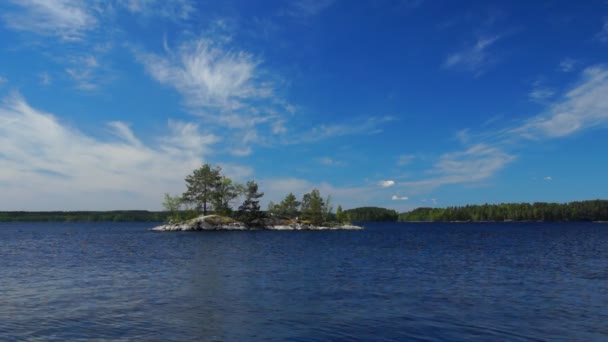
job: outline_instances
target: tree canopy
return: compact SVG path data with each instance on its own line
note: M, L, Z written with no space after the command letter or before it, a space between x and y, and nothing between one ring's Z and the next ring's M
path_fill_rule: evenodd
M470 221L474 222L483 221L544 221L548 222L565 221L608 221L608 200L593 200L591 201L572 202L564 204L539 202L535 203L519 203L472 205L442 208L420 208L399 215L399 221L426 221L430 222L451 221Z
M384 208L376 207L361 207L344 211L344 215L345 215L352 221L397 221L398 217L398 213L394 210Z
M238 216L240 220L249 225L259 225L259 220L264 216L260 210L259 199L265 194L258 192L258 187L257 183L253 181L249 181L246 186L245 199L241 205L238 210Z
M185 180L187 188L182 197L184 202L193 205L196 210L206 215L213 208L212 204L215 200L217 205L219 195L218 188L220 188L222 183L221 171L221 167L212 168L209 164L205 164L198 169L194 170L192 174L187 176Z

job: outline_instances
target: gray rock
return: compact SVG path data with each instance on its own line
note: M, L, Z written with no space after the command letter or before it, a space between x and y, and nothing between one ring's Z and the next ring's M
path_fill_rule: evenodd
M308 223L296 222L285 220L268 220L262 228L249 227L243 223L234 219L217 215L208 215L198 217L184 222L174 223L170 223L152 228L151 231L216 231L220 230L235 231L263 229L268 230L361 230L364 228L348 224L327 227L323 226L316 226Z

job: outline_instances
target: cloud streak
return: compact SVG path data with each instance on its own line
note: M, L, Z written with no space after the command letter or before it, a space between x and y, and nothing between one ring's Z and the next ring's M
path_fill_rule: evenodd
M603 66L595 66L584 69L580 82L560 99L549 106L545 113L540 114L530 119L522 125L511 129L509 133L520 137L531 138L554 138L566 136L588 128L604 125L608 122L608 80L608 69Z
M514 155L507 153L496 147L484 144L477 144L465 150L461 151L443 154L428 173L436 176L421 180L400 183L399 185L412 189L416 189L429 191L448 184L476 183L490 178L497 172L516 159Z
M188 19L195 10L193 1L187 0L119 0L117 3L127 10L132 13L149 17L157 16L174 20L179 19Z
M98 21L88 7L87 2L78 0L9 0L15 9L2 14L2 18L9 28L19 31L26 31L45 36L56 36L63 40L68 41L81 40L86 32L93 29L97 26Z
M472 45L467 47L460 51L455 52L449 55L443 63L443 67L448 69L469 71L475 73L476 76L480 76L493 61L488 50L502 37L498 35L491 36L486 36L478 38L476 42Z
M27 209L32 210L93 209L97 210L135 208L159 209L160 194L182 188L184 175L181 170L190 170L199 166L212 151L219 138L213 135L201 133L195 124L169 121L168 134L160 138L152 145L143 144L135 135L128 125L122 122L110 122L107 127L113 139L96 139L62 123L54 115L34 109L17 93L5 98L0 107L0 156L3 166L0 170L0 181L3 191L0 206L9 210Z

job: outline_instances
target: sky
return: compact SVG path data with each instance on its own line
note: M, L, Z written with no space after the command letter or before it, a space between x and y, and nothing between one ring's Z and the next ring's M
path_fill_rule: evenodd
M279 201L291 191L298 197L316 187L342 207L381 206L402 212L417 208L505 202L564 202L608 197L608 60L608 1L531 1L313 0L274 1L114 0L4 0L0 5L0 210L69 210L160 209L164 193L181 194L185 189L184 178L204 163L221 166L224 174L242 183L253 178L265 194L262 204Z

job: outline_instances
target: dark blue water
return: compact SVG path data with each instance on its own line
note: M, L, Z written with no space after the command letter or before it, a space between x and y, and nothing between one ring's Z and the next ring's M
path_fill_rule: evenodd
M246 232L158 233L147 231L151 224L89 223L58 223L24 224L0 224L0 340L81 340L88 339L182 341L189 340L291 340L300 341L335 340L608 340L608 224L367 224L365 231L293 232Z

